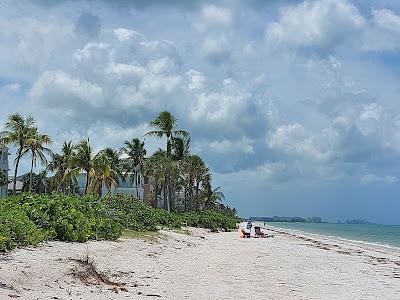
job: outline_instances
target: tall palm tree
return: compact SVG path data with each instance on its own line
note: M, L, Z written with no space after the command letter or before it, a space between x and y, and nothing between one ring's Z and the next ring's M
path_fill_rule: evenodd
M33 117L29 116L25 119L20 113L16 113L10 116L9 116L5 125L5 131L0 133L0 144L4 144L6 145L13 144L17 149L17 155L15 159L15 166L13 184L13 194L17 193L16 192L17 172L18 174L19 163L24 149L28 140L34 136L35 132L35 121Z
M166 148L166 153L169 158L171 155L171 146L172 142L175 137L189 137L189 131L176 129L177 125L177 120L171 113L167 111L163 111L152 121L148 124L152 127L156 129L146 133L146 136L155 136L161 138L165 136L167 141ZM169 195L167 202L169 206L171 201L172 196L171 179L168 172L165 179L165 185Z
M135 182L137 198L139 198L139 192L138 187L140 180L141 182L141 177L144 171L143 169L144 165L145 157L147 153L144 147L144 142L142 142L137 138L135 138L131 141L127 141L123 144L125 145L121 150L121 152L128 156L127 160L125 162L125 170L126 174L134 174L131 177L130 175L131 183Z
M61 153L59 155L58 153L52 154L52 161L48 165L48 170L54 172L55 172L54 177L57 187L57 191L65 191L73 185L76 181L76 177L71 174L70 171L72 167L71 165L74 154L74 146L71 141L67 142L64 142Z
M38 128L34 128L32 135L26 142L26 144L22 152L21 156L24 156L30 153L31 159L31 165L29 185L29 192L32 192L32 187L33 169L36 165L38 161L45 165L47 163L47 159L45 154L51 155L52 151L48 148L44 146L52 143L52 138L48 135L39 133L37 129Z
M171 172L176 172L176 166L173 164L175 163L169 155L165 151L159 150L148 159L146 160L145 165L145 174L149 176L153 176L156 182L155 187L155 201L157 201L158 192L158 188L160 187L163 195L164 208L170 211L171 209L171 203L170 190L169 179L171 175Z
M73 174L78 174L80 170L84 170L86 173L86 175L85 194L87 194L89 185L90 177L90 173L93 168L93 164L95 155L94 154L88 138L87 140L83 140L76 145L75 148L75 155L74 155L72 160L72 164L74 167L72 171Z
M156 129L146 133L146 136L155 136L159 138L166 137L167 139L167 154L170 155L171 153L171 141L177 136L188 137L189 135L188 131L184 130L180 130L176 129L177 125L177 120L171 113L167 111L163 111L152 121L150 123L151 128L152 127Z
M189 201L190 207L198 210L199 206L200 188L201 182L203 181L204 177L209 171L203 160L197 155L190 155L186 157L182 163L183 171L183 175L185 179L186 183L186 196Z

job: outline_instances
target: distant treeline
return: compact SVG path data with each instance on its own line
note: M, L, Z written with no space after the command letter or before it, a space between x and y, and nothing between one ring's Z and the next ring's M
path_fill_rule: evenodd
M322 222L320 217L310 217L306 218L300 217L286 217L275 216L271 217L250 217L250 219L255 221L272 222L289 222L308 223L320 223Z

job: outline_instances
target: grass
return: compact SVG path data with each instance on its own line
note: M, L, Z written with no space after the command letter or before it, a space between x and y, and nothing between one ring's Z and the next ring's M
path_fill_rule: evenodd
M122 234L121 238L132 239L138 239L150 242L158 242L159 240L164 238L164 236L160 233L156 231L140 231L124 230L122 233Z
M171 231L173 231L173 232L185 235L191 236L191 232L187 229L175 229Z

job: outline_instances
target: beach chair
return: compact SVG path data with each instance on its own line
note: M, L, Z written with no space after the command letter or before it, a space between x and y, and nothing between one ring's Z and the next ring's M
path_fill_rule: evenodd
M262 237L262 238L266 237L264 233L262 232L260 227L259 226L255 226L254 228L255 232L255 237Z
M255 235L256 237L269 238L274 237L274 235L269 235L261 231L261 228L257 226L253 227L255 228Z
M245 230L241 229L239 230L240 234L240 238L250 238L250 232L245 232Z

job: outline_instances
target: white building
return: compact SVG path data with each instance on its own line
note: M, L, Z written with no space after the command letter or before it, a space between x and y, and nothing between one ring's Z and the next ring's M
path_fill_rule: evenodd
M142 176L137 186L131 175L124 180L120 178L118 186L113 186L111 190L111 194L124 193L122 194L132 195L142 200L144 199L144 191L145 187ZM86 173L80 173L77 178L79 190L79 192L82 196L85 192L86 182ZM108 193L107 187L102 187L102 194L104 195Z
M8 148L6 147L0 147L0 173L4 174L5 176L5 184L0 186L0 197L6 197L8 193L8 173L9 169L8 164Z

